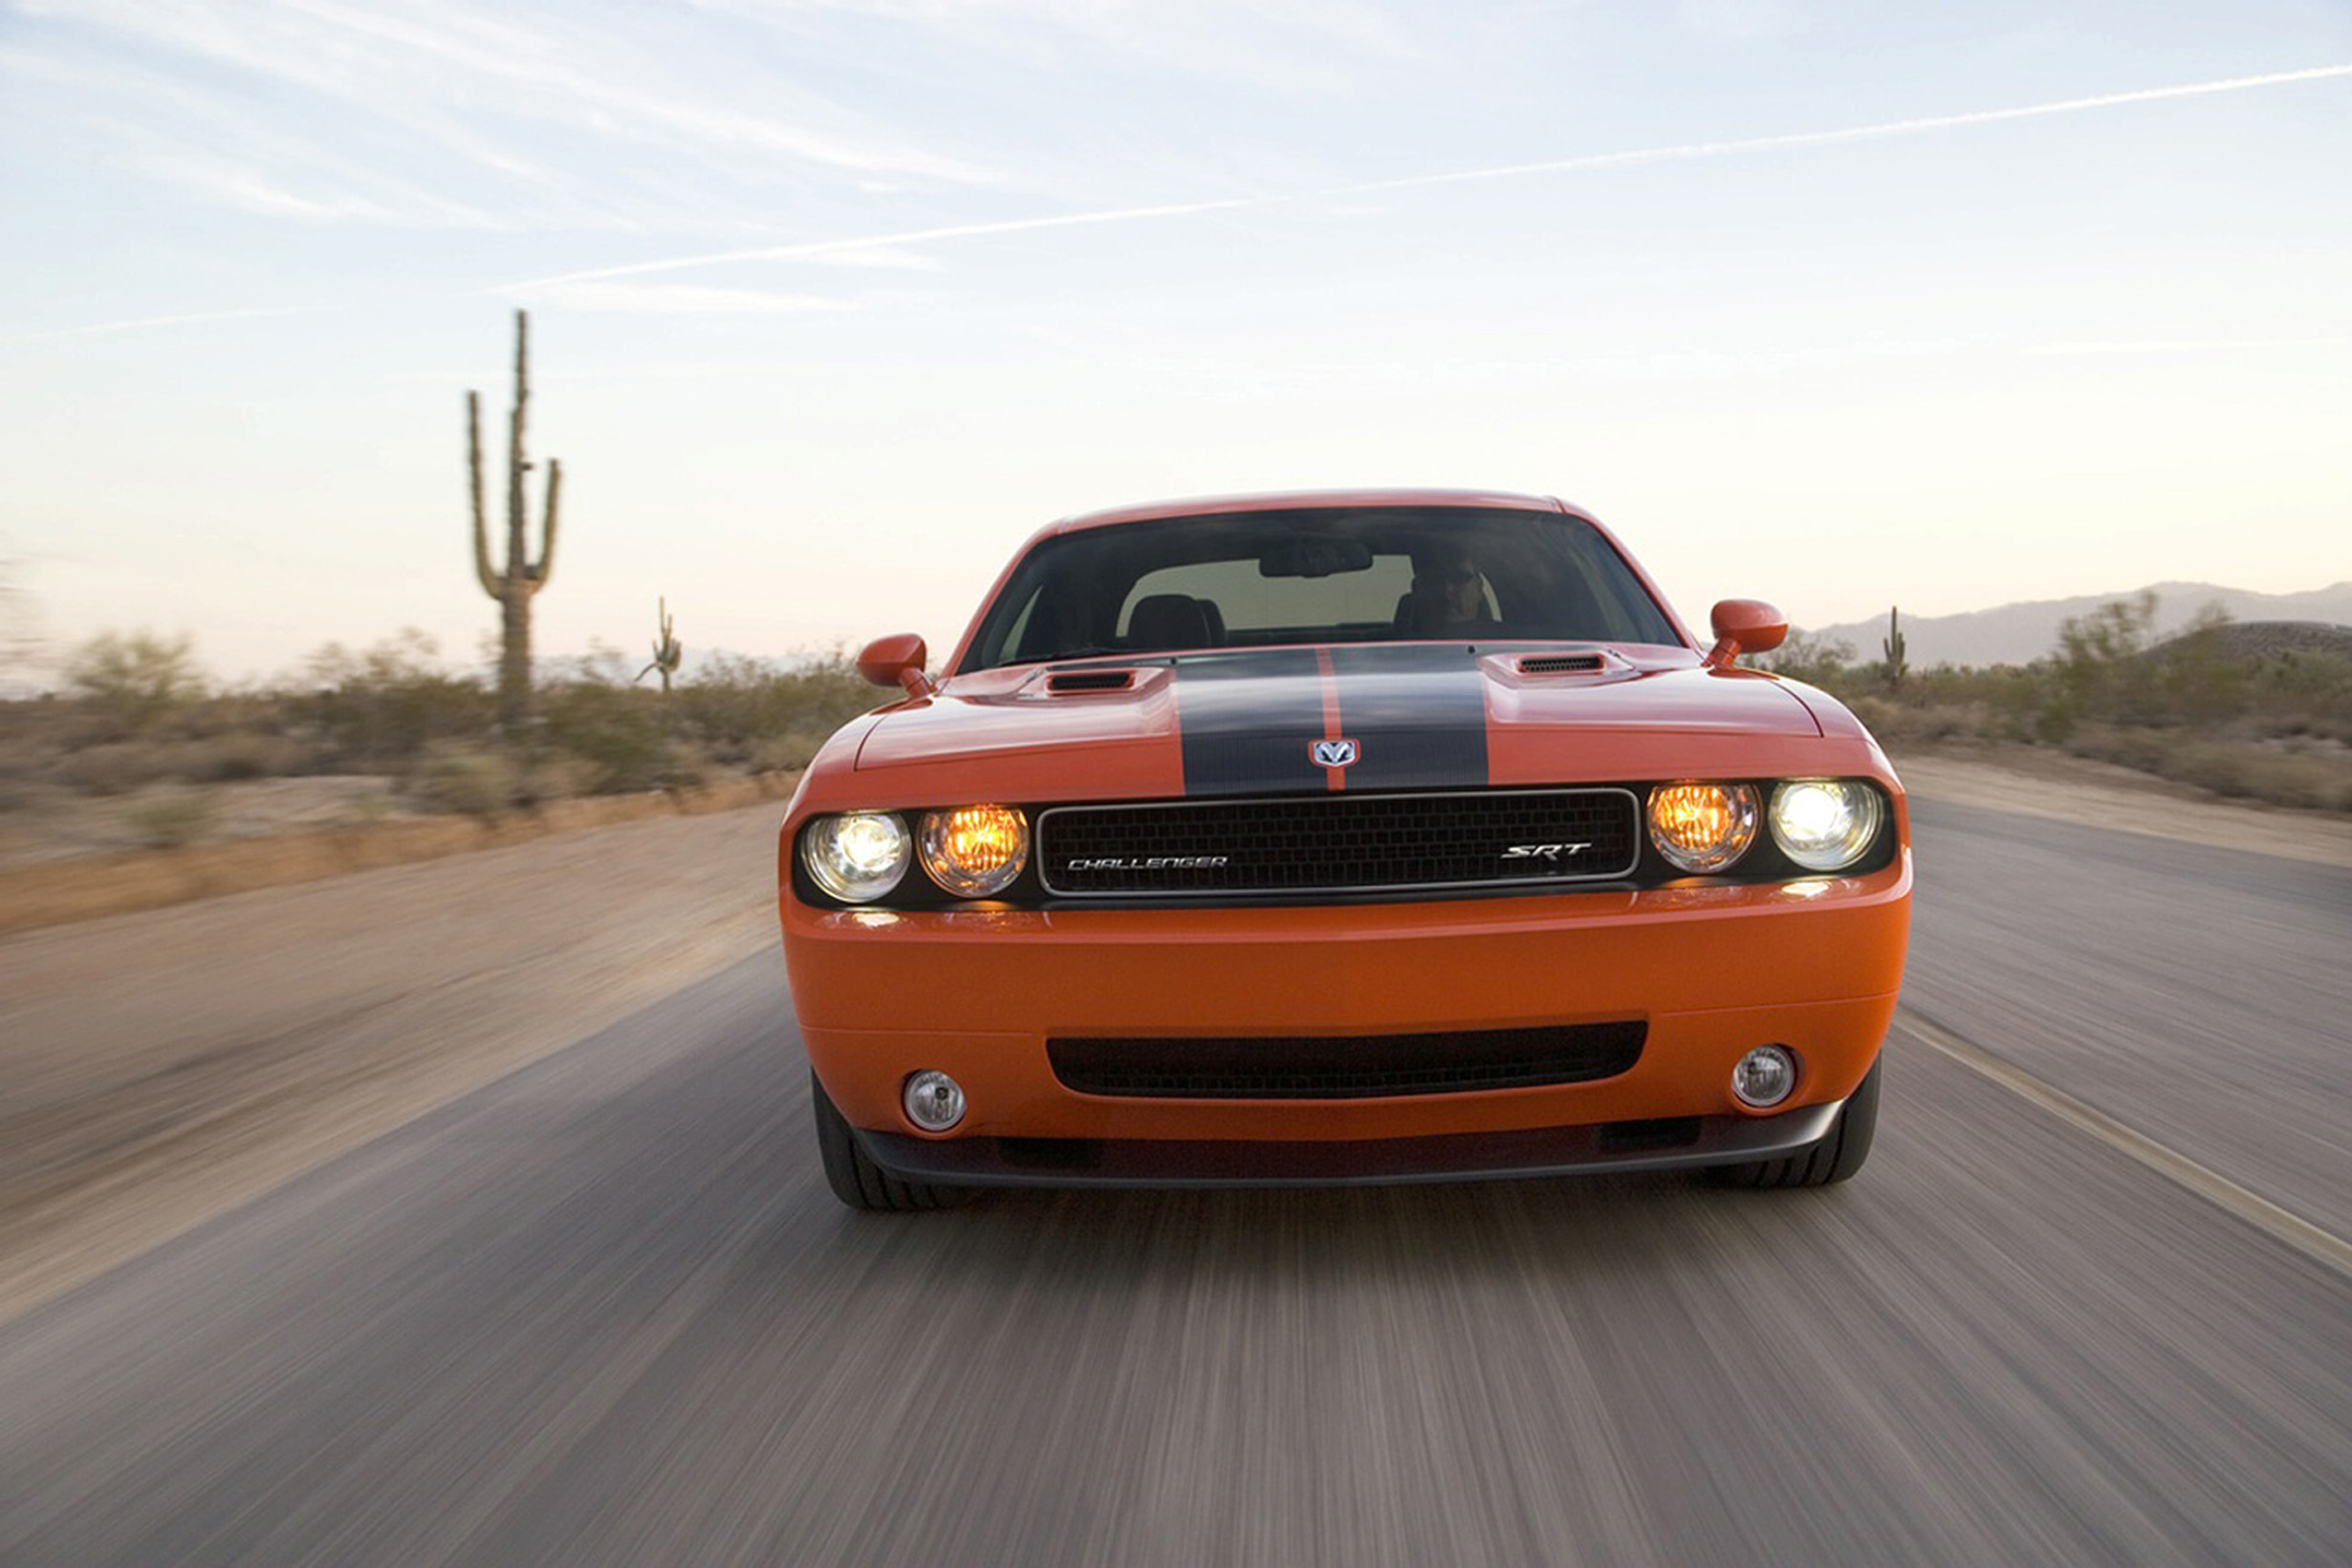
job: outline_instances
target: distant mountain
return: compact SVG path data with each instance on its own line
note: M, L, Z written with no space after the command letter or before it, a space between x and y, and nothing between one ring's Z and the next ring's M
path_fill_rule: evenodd
M2054 652L2062 621L2092 614L2116 599L2135 599L2142 589L2106 595L2011 604L1981 611L1944 616L1902 616L1908 664L1914 667L2027 663ZM2197 583L2167 582L2145 589L2158 597L2154 634L2160 639L2183 629L2207 604L2218 604L2233 621L2303 621L2352 625L2352 579L2323 589L2285 595L2271 595ZM1813 639L1849 642L1861 662L1879 661L1888 623L1883 615L1875 620L1802 630Z

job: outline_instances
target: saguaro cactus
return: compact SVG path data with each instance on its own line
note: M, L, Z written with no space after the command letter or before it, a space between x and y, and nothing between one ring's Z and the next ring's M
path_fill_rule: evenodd
M683 644L673 637L673 622L664 599L658 599L658 621L660 634L652 644L653 660L637 677L641 681L646 674L660 671L664 697L670 693L672 677L683 662Z
M530 562L526 542L527 506L526 476L533 465L524 457L528 396L528 313L517 310L514 393L509 423L507 552L504 568L492 569L485 512L478 393L468 391L470 486L476 569L481 587L501 606L501 655L498 683L500 722L511 733L526 726L534 710L531 667L531 603L547 582L555 548L561 469L559 462L549 462L538 561Z
M1898 689L1907 669L1906 640L1900 627L1899 607L1890 607L1889 635L1883 642L1885 669L1890 689Z

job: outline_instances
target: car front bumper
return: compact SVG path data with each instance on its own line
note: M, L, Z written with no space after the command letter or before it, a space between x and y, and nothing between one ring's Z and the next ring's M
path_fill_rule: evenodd
M819 1078L875 1163L909 1178L978 1185L1232 1185L1429 1179L1730 1163L1784 1153L1818 1141L1874 1061L1896 1003L1906 947L1911 878L1907 850L1883 871L1853 878L1433 902L1211 908L958 909L925 913L815 909L783 893L784 942L800 1032ZM1367 1035L1635 1019L1648 1031L1638 1061L1610 1078L1549 1086L1347 1100L1128 1099L1076 1092L1055 1077L1045 1043L1055 1037ZM1750 1112L1730 1094L1732 1064L1764 1042L1790 1046L1801 1063L1797 1091L1771 1114ZM904 1118L899 1098L907 1076L927 1068L949 1073L967 1093L967 1117L947 1135L925 1135Z
M1793 1154L1809 1147L1833 1129L1842 1100L1768 1118L1710 1117L1351 1141L1024 1139L981 1137L937 1139L853 1128L867 1157L897 1179L953 1187L1224 1187L1354 1186L1514 1179L1609 1171L1627 1172L1731 1164Z

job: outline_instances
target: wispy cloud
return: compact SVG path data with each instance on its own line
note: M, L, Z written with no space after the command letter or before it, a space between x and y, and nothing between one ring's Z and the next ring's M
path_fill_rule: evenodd
M990 184L992 176L962 159L905 144L877 134L858 135L714 103L688 94L665 96L565 58L560 37L512 33L505 36L479 36L449 28L402 22L369 10L319 0L300 0L294 9L344 34L345 43L391 47L478 82L523 88L532 111L613 137L676 138L701 146L741 154L752 150L858 173L906 176L962 184ZM297 61L272 61L301 76L307 69Z
M745 249L583 271L504 285L487 292L513 293L557 285L679 271L740 262L815 259L894 247L988 235L1122 223L1143 219L1189 216L1214 211L1269 206L1291 197L1247 197L1157 206L1115 208L1090 212L944 226L852 238Z
M1375 79L1410 72L1426 77L1431 63L1431 37L1409 18L1412 9L1381 0L1183 0L1157 4L1136 0L697 0L700 6L783 27L806 26L811 18L846 17L897 26L906 37L948 41L966 56L1033 70L1143 67L1152 73L1204 78L1296 98L1345 97ZM1440 5L1435 11L1448 38L1478 29L1477 8Z
M243 0L234 9L192 0L82 0L69 8L28 4L0 52L0 73L54 89L52 112L76 122L112 161L230 207L311 219L480 227L484 210L499 212L497 227L646 227L744 222L748 194L845 180L906 188L996 186L1006 182L971 157L829 98L819 87L723 54L704 35L686 49L653 47L669 34L626 8L574 11L319 0ZM187 177L189 149L246 172L240 179Z
M214 322L331 313L351 308L340 304L249 308L141 317L23 335L11 340L21 343L34 343L151 329Z
M1675 24L1684 33L1711 40L1741 42L1787 33L1793 24L1783 0L1681 0L1675 11Z
M437 194L373 159L340 153L329 139L273 123L267 110L242 98L210 92L141 60L0 47L0 72L20 86L48 91L64 123L106 161L190 198L265 216L397 227L489 229L510 226L481 208ZM477 145L453 127L444 125L403 134L409 142L466 149L460 154L514 179L535 172L526 164Z
M2025 346L2024 353L2040 356L2176 356L2270 350L2300 350L2345 347L2352 339L2341 335L2309 337L2089 341L2060 341Z
M380 190L373 197L343 186L311 194L256 168L213 158L175 153L161 153L128 160L154 180L242 211L315 223L358 222L385 227L464 228L490 230L503 227L498 219L479 209L413 189Z
M500 292L759 261L795 261L983 236L1179 218L1247 208L1266 208L1419 188L1736 157L1877 141L2006 122L2080 114L2172 99L2250 91L2352 76L2352 62L2287 71L1808 132L1676 144L1350 184L1307 190L933 227L795 244L720 250L571 272L502 286Z
M850 302L819 296L717 288L686 284L638 285L583 281L556 283L529 292L534 300L579 311L660 314L801 314L849 311L857 307Z
M828 265L857 269L935 272L944 265L936 258L919 251L892 246L876 246L834 251L819 258Z

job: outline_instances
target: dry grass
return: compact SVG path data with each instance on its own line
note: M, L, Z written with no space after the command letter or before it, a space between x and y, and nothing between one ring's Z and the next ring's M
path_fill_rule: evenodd
M2070 739L2068 751L2198 786L2223 797L2332 812L2352 812L2352 754L2340 745L2300 745L2285 740L2259 741L2207 737L2150 730L2090 726Z
M668 694L634 683L617 657L580 660L539 686L539 721L520 737L500 733L490 689L437 666L429 642L410 634L358 653L329 646L278 689L225 693L207 688L183 644L144 636L108 636L76 658L68 692L31 701L0 702L0 845L11 857L38 856L46 824L87 837L95 819L108 846L177 847L242 834L228 828L219 799L244 797L261 781L356 776L386 780L380 815L458 815L485 821L575 797L685 789L801 766L838 724L883 700L841 653L782 665L740 658L716 658ZM96 818L78 805L94 800L113 803Z
M2352 628L2298 623L2229 624L2210 621L2163 644L2149 645L2145 607L2122 601L2081 623L2070 622L2052 657L2025 665L1910 670L1892 680L1884 664L1853 664L1850 649L1798 641L1781 656L1757 662L1843 697L1891 751L2036 745L2120 765L2237 799L2306 809L2352 813Z
M176 787L151 793L125 808L124 820L134 831L144 848L172 849L184 847L208 836L219 815L220 801L216 791L210 789Z

